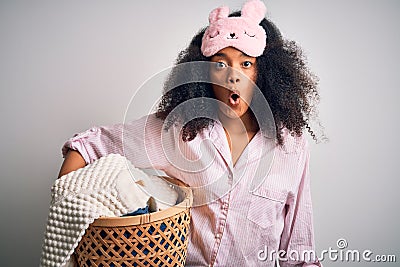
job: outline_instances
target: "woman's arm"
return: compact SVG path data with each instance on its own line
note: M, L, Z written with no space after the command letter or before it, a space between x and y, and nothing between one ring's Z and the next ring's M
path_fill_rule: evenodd
M286 251L286 257L287 259L279 261L281 267L292 267L296 266L309 267L322 267L322 264L318 260L318 256L315 251L312 204L310 187L309 162L310 153L307 141L304 147L303 146L304 164L302 170L301 178L297 194L293 198L290 205L289 205L285 221L285 224L281 238L280 249Z
M135 167L142 168L151 168L160 170L164 170L171 165L165 156L164 149L165 144L163 144L161 135L163 127L163 121L157 118L153 115L149 115L136 120L125 123L120 123L109 126L93 127L81 133L76 134L63 145L62 152L65 159L60 171L59 176L63 175L83 167L106 155L113 154L119 154L125 156ZM170 137L164 139L175 140L172 129L168 133ZM174 149L173 143L168 146L168 148Z
M85 166L86 164L85 160L84 159L78 151L73 150L69 150L66 155L63 163L60 170L58 177L60 177L71 172L81 168Z

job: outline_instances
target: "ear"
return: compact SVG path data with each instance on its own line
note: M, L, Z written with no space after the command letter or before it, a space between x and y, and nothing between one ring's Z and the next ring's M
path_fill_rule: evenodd
M218 20L223 18L227 18L229 14L229 7L225 6L223 6L213 9L209 15L209 22L210 24Z
M258 0L248 0L243 6L241 12L241 16L244 17L249 18L254 21L258 24L262 21L261 20L265 18L266 11L266 7L265 5L262 1Z

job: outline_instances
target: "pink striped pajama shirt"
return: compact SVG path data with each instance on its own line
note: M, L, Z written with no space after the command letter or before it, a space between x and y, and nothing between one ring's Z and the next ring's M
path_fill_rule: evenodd
M249 143L234 166L224 130L220 122L198 134L194 140L187 142L180 140L178 127L174 126L168 131L163 130L163 122L152 115L128 123L102 127L94 127L69 139L64 145L63 150L64 156L69 149L78 150L88 164L101 157L111 153L118 153L124 155L138 168L151 168L164 171L169 176L178 178L193 187L194 201L186 266L275 266L275 261L270 259L271 251L285 250L287 253L295 251L300 255L307 250L314 250L314 243L309 174L308 168L309 160L309 151L305 137L293 137L285 131L285 147L274 146L270 149L272 142L259 131ZM284 259L279 262L282 267L289 266L321 266L319 262L307 263L300 259Z

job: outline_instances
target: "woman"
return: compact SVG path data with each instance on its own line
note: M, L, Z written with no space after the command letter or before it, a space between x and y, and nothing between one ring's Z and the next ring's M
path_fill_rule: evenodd
M166 82L164 94L156 112L133 122L103 127L95 127L70 139L63 147L65 160L60 171L60 176L84 166L110 153L118 153L126 156L136 168L156 168L189 184L194 192L190 237L186 266L273 266L279 252L281 266L321 266L314 257L301 257L309 250L314 250L311 197L308 171L309 155L308 145L303 133L304 128L316 139L309 125L318 96L316 80L305 65L300 49L292 42L285 41L276 27L265 17L265 6L261 1L253 0L245 3L241 11L230 14L228 7L221 7L212 11L209 17L210 25L195 36L187 49L179 55L176 66ZM289 257L297 253L298 257ZM286 253L287 259L281 258Z

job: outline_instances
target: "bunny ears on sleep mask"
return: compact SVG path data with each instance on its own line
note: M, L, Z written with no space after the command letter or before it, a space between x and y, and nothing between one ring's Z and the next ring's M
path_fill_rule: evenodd
M262 54L266 45L266 34L264 29L258 24L264 19L266 12L266 8L263 2L259 0L249 0L243 5L240 17L228 17L229 13L229 8L226 6L222 6L215 9L209 14L209 25L203 36L202 42L201 51L204 56L209 57L215 54L222 49L231 46L240 50L246 54L253 57L257 57Z

